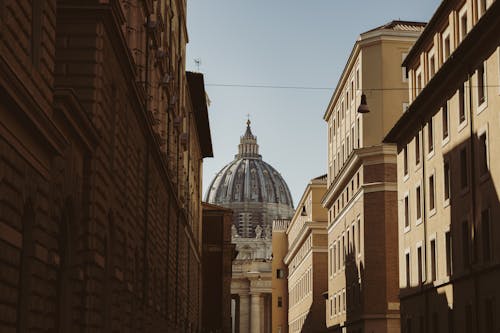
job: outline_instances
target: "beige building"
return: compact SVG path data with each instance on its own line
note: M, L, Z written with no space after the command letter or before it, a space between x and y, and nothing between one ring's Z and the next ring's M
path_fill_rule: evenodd
M273 220L272 239L272 311L272 332L281 333L288 333L288 285L287 280L288 270L284 262L284 258L288 251L288 241L286 233L291 220Z
M407 106L408 99L407 95L408 79L400 64L423 29L424 23L394 21L362 34L356 42L324 116L328 126L328 168L327 191L322 201L323 206L328 210L328 292L326 296L326 324L330 331L371 332L399 332L400 326L399 320L398 279L396 183L396 150L394 146L381 144L384 135L393 125ZM364 109L357 112L361 103Z
M499 187L500 181L500 164L492 157L500 155L500 76L500 5L498 1L485 0L443 1L403 63L408 68L410 106L384 140L398 144L399 253L401 310L403 332L499 332L500 271L500 226Z
M307 186L286 232L288 245L288 250L283 262L288 268L288 332L292 333L299 332L322 332L326 329L323 294L327 287L326 275L327 259L327 236L326 232L327 212L321 205L321 200L326 190L326 174L311 180Z

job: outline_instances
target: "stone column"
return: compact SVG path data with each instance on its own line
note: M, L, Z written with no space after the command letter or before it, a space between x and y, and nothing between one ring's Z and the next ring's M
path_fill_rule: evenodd
M252 293L251 296L251 329L250 333L261 333L261 294L259 293Z
M248 294L240 294L239 296L240 300L239 305L239 333L249 333L250 327L249 323L250 325L249 317L250 313L249 298L250 298Z

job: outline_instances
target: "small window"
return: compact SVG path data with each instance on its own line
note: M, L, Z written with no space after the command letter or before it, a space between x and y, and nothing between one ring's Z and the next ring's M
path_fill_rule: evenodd
M410 286L410 277L411 279L410 272L410 252L406 253L405 258L406 278L406 287L409 288Z
M420 133L417 133L416 137L415 135L415 164L418 165L420 164Z
M452 274L452 240L450 231L447 231L445 234L446 256L446 266L447 276L451 276Z
M422 248L420 245L417 249L417 256L418 274L418 283L420 286L423 282L423 263Z
M276 271L276 275L277 279L281 279L285 278L285 273L284 269L277 269Z
M431 153L434 149L433 130L433 122L432 118L431 118L428 123L427 127L428 139L428 153Z
M419 185L416 189L416 217L417 221L421 219L421 189Z
M406 145L403 149L403 162L404 174L405 176L408 175L408 154Z
M444 187L444 198L445 200L449 200L450 196L450 169L449 162L445 160L443 169Z
M360 236L360 219L358 216L357 223L357 253L360 254L361 246L360 239L361 241Z
M434 175L431 175L429 178L429 207L431 211L435 209L435 186Z
M467 35L468 29L468 25L467 12L464 12L461 17L460 20L460 40L462 41L465 37Z
M463 258L464 268L468 268L470 264L470 254L469 245L470 239L468 221L466 220L462 222L462 232Z
M486 92L485 88L486 82L486 78L485 63L482 63L477 70L477 81L478 105L482 105L486 100Z
M408 228L410 224L409 219L409 200L408 196L405 196L404 201L404 222L405 228Z
M489 170L488 165L488 152L487 143L488 145L486 131L479 136L479 158L480 156L479 163L480 163L479 168L480 174L483 175L487 174Z
M434 55L432 55L429 60L429 77L432 78L435 74L435 68L436 70L435 63L435 59Z
M445 62L449 57L451 53L451 48L450 39L449 35L444 38L443 47L444 48L443 53L443 62Z
M483 245L483 259L485 262L489 262L491 258L491 240L490 211L491 210L487 209L482 211L481 216L482 241Z
M468 186L468 177L467 158L467 153L466 148L463 148L460 152L460 169L461 175L460 173L461 184L461 188L465 190Z
M434 239L430 241L431 268L431 281L436 281L437 277L437 266L436 247L436 240Z
M281 296L278 296L277 303L277 304L280 309L283 305L283 300Z
M459 122L460 124L464 122L466 118L465 113L465 83L462 83L459 88Z
M442 110L442 130L443 140L447 139L449 136L449 119L448 102L447 102L443 105Z
M403 82L407 82L408 80L408 74L407 67L403 66L402 66L402 80ZM402 61L403 63L406 57L407 57L407 53L402 53Z

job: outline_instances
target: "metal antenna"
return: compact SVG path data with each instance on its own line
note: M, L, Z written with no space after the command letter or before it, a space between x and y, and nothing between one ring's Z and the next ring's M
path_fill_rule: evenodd
M200 68L201 62L202 64L201 58L195 58L194 60L195 66L197 67L197 71L198 73Z

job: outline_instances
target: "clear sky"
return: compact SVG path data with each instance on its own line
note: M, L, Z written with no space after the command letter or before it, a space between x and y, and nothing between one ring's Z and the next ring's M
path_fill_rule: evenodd
M201 58L200 72L204 73L207 92L211 101L209 113L213 147L215 157L204 161L203 194L217 172L234 158L239 140L245 129L246 115L250 114L253 132L257 137L263 159L279 171L289 186L296 205L310 179L327 172L326 125L322 117L356 39L361 33L396 19L416 21L428 21L439 5L440 0L311 0L307 1L289 0L188 0L188 28L189 40L186 63L188 70L197 70L194 59ZM216 86L212 84L239 85L293 86L324 88L330 89L295 89Z

